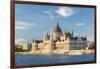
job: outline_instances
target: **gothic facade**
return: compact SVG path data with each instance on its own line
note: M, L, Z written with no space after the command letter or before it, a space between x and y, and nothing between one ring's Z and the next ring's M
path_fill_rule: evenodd
M43 38L43 40L33 40L32 45L31 51L35 51L48 52L61 52L65 53L66 52L70 52L72 50L84 50L86 48L87 44L87 37L81 37L77 36L77 37L73 35L73 31L72 33L64 31L65 32L63 32L58 24L57 25L57 26L53 28L52 32L49 34L45 32Z

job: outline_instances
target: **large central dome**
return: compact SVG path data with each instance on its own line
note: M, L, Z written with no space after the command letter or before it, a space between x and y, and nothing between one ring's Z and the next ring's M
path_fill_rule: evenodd
M56 27L54 27L52 34L53 32L53 39L55 40L59 40L61 35L62 35L62 31L58 24L58 22Z
M58 22L56 27L54 27L53 32L62 32L61 28L59 27Z

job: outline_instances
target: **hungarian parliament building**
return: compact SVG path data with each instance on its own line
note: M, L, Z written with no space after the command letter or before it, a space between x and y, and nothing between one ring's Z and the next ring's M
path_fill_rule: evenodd
M36 40L36 39L32 41L31 46L30 48L29 48L29 44L27 43L22 43L24 42L19 43L19 44L23 50L27 50L30 49L31 53L32 52L38 51L42 53L44 52L47 53L53 53L51 52L57 53L58 52L67 53L74 50L76 51L77 50L85 50L86 49L88 45L87 44L87 37L85 36L86 37L74 36L73 34L73 30L70 34L70 32L63 31L65 32L62 31L58 23L57 24L52 30L50 34L49 34L46 32L44 32L43 39L41 40Z
M73 30L72 33L64 31L65 32L62 31L58 23L57 22L57 26L55 26L50 34L49 34L46 32L44 32L43 40L33 40L31 50L32 51L40 50L42 52L69 52L71 50L85 50L87 46L87 37L80 37L76 36L78 37L74 36L73 35Z

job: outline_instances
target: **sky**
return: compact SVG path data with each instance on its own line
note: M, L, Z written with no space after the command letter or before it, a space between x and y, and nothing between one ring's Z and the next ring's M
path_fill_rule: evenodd
M77 7L61 6L56 6L38 5L22 4L16 4L15 7L15 37L17 40L24 41L32 42L33 39L43 39L43 36L44 32L50 33L52 30L57 24L58 21L60 27L62 30L63 31L72 32L73 30L74 36L87 36L88 40L93 41L94 39L94 8L89 8Z

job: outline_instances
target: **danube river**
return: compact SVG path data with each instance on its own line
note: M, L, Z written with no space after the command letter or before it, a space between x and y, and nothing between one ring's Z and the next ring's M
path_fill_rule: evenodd
M37 64L35 65L40 64L50 64L54 63L52 64L57 63L69 63L82 62L89 62L94 61L94 57L95 55L94 54L90 54L78 55L64 55L66 54L62 55L28 55L16 54L15 57L15 64L18 65L28 65L35 64L33 65Z

